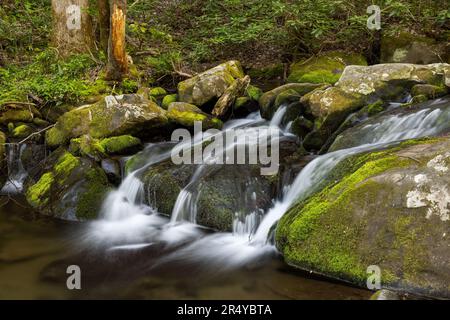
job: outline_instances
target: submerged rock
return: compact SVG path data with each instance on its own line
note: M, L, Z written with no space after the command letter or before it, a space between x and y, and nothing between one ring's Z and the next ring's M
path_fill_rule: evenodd
M291 66L288 78L288 82L299 83L315 83L319 84L324 83L335 84L339 79L346 66L351 65L367 65L366 59L362 56L358 54L350 54L342 52L329 52L322 55L310 58L296 63Z
M220 129L223 125L222 121L204 112L196 106L191 104L180 102L174 102L169 105L168 109L167 116L170 121L185 127L193 127L195 122L202 122L202 129L206 130L212 128Z
M55 147L66 143L72 138L76 138L87 133L93 138L102 138L127 134L138 135L148 135L151 131L166 125L168 121L166 115L166 111L154 103L137 94L128 94L130 95L110 96L95 104L84 106L65 113L58 120L55 127L46 132L46 141L48 146Z
M75 157L70 153L59 149L53 156L57 159L54 166L43 174L37 182L29 187L26 191L26 197L29 204L43 214L66 220L79 221L96 218L99 211L105 195L112 188L104 172L92 161L82 158Z
M196 181L191 190L195 208L190 209L196 212L196 223L221 231L231 231L233 219L237 215L244 217L249 213L266 209L271 205L277 182L269 177L261 176L259 167L247 165L215 165L207 167L205 173ZM182 189L188 185L194 173L196 166L190 165L175 165L169 161L148 168L140 175L144 185L146 198L145 202L163 214L171 215L178 197Z
M231 84L237 79L243 78L245 76L239 61L229 61L227 62L208 70L178 84L178 91L179 101L202 107L204 105L220 97Z
M342 161L330 174L326 187L306 200L293 206L280 221L276 233L276 243L288 264L306 270L365 286L368 266L377 265L381 271L381 286L431 297L449 298L450 268L450 239L448 235L450 218L449 213L450 195L448 191L450 180L448 173L450 162L450 138L410 141L384 151L379 151L357 155Z

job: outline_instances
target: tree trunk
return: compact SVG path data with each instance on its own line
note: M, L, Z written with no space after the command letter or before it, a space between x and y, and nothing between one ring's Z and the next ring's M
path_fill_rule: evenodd
M89 0L52 0L53 26L52 42L62 56L67 56L74 53L85 53L90 51L94 46L94 40L92 28L92 21L90 15L88 14Z
M100 39L100 44L101 48L106 55L108 54L108 45L110 30L110 11L109 0L98 0L99 21Z
M110 0L110 11L111 15L110 20L110 33L108 47L108 54L107 77L108 80L114 80L118 81L122 80L123 76L128 73L128 66L127 57L125 49L125 34L127 0Z

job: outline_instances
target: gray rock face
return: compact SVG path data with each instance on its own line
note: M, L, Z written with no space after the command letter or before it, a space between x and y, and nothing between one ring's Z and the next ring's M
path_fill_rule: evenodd
M58 120L55 127L46 132L46 142L48 146L55 147L66 143L72 138L76 138L82 135L87 134L94 138L101 138L126 134L134 134L138 135L153 128L158 128L167 124L166 111L153 102L146 99L143 96L135 94L130 95L108 96L103 100L95 104L81 107L70 111L62 115Z

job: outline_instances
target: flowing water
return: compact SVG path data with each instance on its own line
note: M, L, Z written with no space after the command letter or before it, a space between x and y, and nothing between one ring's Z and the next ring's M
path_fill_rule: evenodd
M211 136L195 136L191 141L180 146L169 143L151 144L145 149L146 161L140 162L140 168L129 174L117 190L110 193L104 203L99 219L85 225L66 225L62 228L52 221L50 230L41 240L50 242L49 253L43 253L47 263L39 273L39 281L60 284L65 275L61 270L70 263L79 265L86 271L89 290L77 294L82 297L190 298L299 298L368 298L369 292L306 276L283 265L272 241L273 227L295 202L308 197L337 164L349 155L380 149L406 139L435 135L448 131L450 117L448 100L440 100L428 104L419 110L406 113L387 113L381 120L361 125L361 138L348 148L335 151L315 158L297 175L291 184L284 186L269 210L254 209L235 216L231 233L215 233L196 224L197 204L200 190L199 182L215 164L212 160L196 166L190 181L179 194L170 218L160 215L155 208L144 204L145 193L143 184L139 178L141 173L148 168L170 158L171 152L202 143ZM268 139L278 143L284 139L292 139L287 127L280 128L286 108L281 107L270 122L265 121L257 114L252 114L247 118L228 122L222 131L214 134L226 136L228 131L238 128L245 128L257 135L266 129ZM12 266L17 262L0 256L1 276L14 274ZM13 228L4 212L0 217L0 226L13 233L20 233L21 228ZM252 208L256 196L252 191L242 197L242 206ZM244 142L234 141L226 144L223 152ZM0 279L0 285L12 284L11 279ZM52 296L69 295L62 288ZM256 144L258 140L251 139L243 143L248 146ZM31 228L26 222L16 219L24 229ZM26 258L18 261L30 266ZM70 256L64 254L70 246ZM224 155L215 153L212 158Z

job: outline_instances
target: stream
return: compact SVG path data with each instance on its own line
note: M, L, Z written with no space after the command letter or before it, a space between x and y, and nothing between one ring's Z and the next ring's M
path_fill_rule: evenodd
M207 159L204 164L197 165L189 182L179 194L170 217L162 216L154 206L145 204L145 188L140 178L142 173L150 167L169 159L174 148L182 149L205 143L210 137L196 136L188 143L175 146L167 142L147 145L145 152L148 157L144 165L127 175L119 187L108 195L97 220L83 224L56 221L33 214L20 204L20 199L8 202L3 198L0 215L0 298L126 298L149 299L369 299L371 292L318 277L286 266L277 252L273 240L273 226L297 201L307 198L339 162L354 154L381 149L407 139L439 135L449 130L450 111L448 98L428 102L420 109L407 112L387 111L375 120L371 119L358 126L358 141L344 149L331 147L333 151L317 157L306 165L299 174L286 182L268 210L261 210L252 205L255 201L251 179L248 180L248 191L242 198L242 208L247 208L233 218L232 232L215 232L197 225L197 203L201 190L201 182L209 171L215 168L214 159ZM247 147L258 142L256 137L265 131L272 144L296 138L289 131L291 126L282 122L287 107L280 107L270 122L264 120L257 114L251 114L247 118L229 121L218 135L226 135L229 130L244 128L256 139L228 143L222 152L244 143ZM65 285L67 265L79 265L83 275L82 290L68 291ZM23 181L20 171L15 169L13 181ZM211 158L225 155L215 154Z

